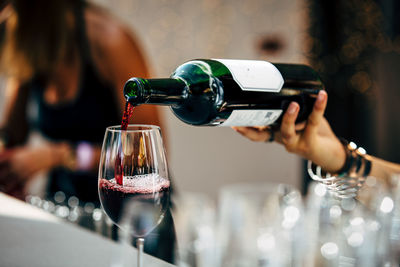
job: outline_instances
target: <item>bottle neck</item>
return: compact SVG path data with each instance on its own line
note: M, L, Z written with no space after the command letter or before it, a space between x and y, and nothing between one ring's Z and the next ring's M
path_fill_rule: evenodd
M170 105L174 105L179 103L183 100L184 96L184 92L186 87L186 83L179 79L168 78L162 79L153 79L131 78L126 83L124 87L124 96L130 103L134 105L147 104Z

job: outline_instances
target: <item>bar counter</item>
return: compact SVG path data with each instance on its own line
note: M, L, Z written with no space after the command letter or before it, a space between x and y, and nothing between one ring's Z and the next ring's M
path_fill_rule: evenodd
M9 267L21 267L25 266L36 267L59 267L83 266L87 267L94 266L98 267L121 266L135 266L137 252L135 248L114 242L94 233L77 226L64 221L35 207L0 192L0 266ZM151 256L144 254L143 266L167 267L172 265Z

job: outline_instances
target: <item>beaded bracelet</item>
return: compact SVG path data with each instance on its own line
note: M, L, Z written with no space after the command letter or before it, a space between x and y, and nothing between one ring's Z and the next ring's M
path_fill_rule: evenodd
M307 169L309 174L312 179L326 185L329 190L337 196L341 198L357 197L357 192L362 186L370 172L371 168L371 161L363 148L358 146L353 142L348 142L344 139L340 139L340 140L344 147L346 152L346 159L343 168L336 174L332 174L325 172L323 172L321 167L314 164L309 160L307 164Z

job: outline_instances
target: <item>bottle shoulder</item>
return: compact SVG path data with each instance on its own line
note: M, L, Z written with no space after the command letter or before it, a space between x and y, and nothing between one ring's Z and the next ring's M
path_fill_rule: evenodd
M171 77L176 78L178 77L185 80L190 84L196 83L200 81L208 80L214 77L219 77L227 75L231 75L229 69L222 63L215 60L209 59L197 59L191 60L186 62L181 65L172 73Z

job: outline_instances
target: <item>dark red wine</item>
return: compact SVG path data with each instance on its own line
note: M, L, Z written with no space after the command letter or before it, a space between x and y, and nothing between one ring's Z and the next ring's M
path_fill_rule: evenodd
M126 102L126 104L122 119L121 126L121 130L127 130L128 124L129 124L129 120L132 114L134 107L135 106L128 102Z
M117 154L115 162L115 179L117 183L117 184L122 185L123 183L123 153L120 146ZM135 106L128 102L126 102L126 104L124 112L122 118L121 126L121 130L122 130L126 131L129 123L129 120L132 114L134 107Z
M170 181L156 174L146 174L148 175L127 176L123 177L123 182L124 186L119 185L115 179L108 180L106 179L100 179L99 184L99 190L100 200L104 210L107 214L116 224L125 229L129 229L132 234L136 236L144 236L154 229L162 219L167 208L169 200Z

